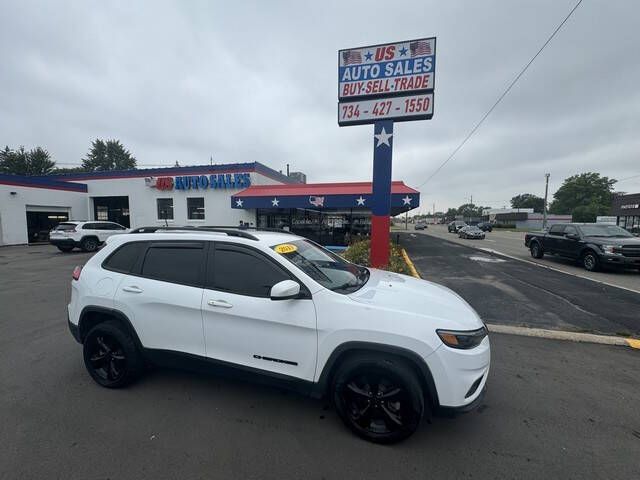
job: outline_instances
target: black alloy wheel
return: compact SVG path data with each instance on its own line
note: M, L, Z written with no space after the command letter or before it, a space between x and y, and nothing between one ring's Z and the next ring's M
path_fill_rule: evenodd
M91 252L95 251L98 247L98 241L94 238L86 238L82 240L81 244L81 248L86 252Z
M582 258L583 267L588 271L597 271L599 267L598 259L595 253L591 251L587 251Z
M130 335L123 330L117 322L110 321L96 325L87 335L83 344L83 353L85 365L90 375L99 385L109 388L118 388L126 385L139 376L143 369L143 360Z
M337 376L334 386L334 402L341 418L352 431L361 437L377 443L394 443L411 435L418 427L424 412L424 399L420 385L410 368L401 362L371 358L359 365L354 363L343 366Z
M538 259L542 258L543 256L543 252L538 242L533 242L530 247L530 252L532 257Z

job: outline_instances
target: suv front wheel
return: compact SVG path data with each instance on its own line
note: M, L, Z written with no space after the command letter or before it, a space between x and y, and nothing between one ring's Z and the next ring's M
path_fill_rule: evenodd
M129 333L123 330L119 323L115 321L108 321L97 325L90 330L83 343L83 353L85 365L90 375L99 385L109 388L120 388L134 381L143 372L144 364L142 356L138 350L133 339Z
M354 433L367 440L378 443L393 443L405 439L415 432L424 414L425 406L423 392L415 373L404 361L394 358L387 358L373 354L363 354L348 358L339 368L333 380L333 400L337 411L342 420Z

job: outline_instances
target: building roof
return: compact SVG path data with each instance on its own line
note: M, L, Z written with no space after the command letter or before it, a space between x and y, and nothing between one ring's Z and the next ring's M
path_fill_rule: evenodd
M86 184L63 181L53 177L48 176L42 177L37 177L17 175L0 174L0 185L5 185L38 188L69 191L86 193L88 190Z
M343 183L326 183L304 184L272 185L253 185L233 196L240 198L268 196L290 196L345 195L371 195L372 191L372 182L347 182ZM392 194L419 194L418 191L405 185L403 181L392 181Z
M201 165L177 167L143 168L137 169L85 172L57 174L31 178L51 178L56 180L67 181L95 180L160 176L180 176L203 175L222 173L256 172L280 182L285 183L297 183L297 181L259 162L248 162L244 163L217 164L209 165Z

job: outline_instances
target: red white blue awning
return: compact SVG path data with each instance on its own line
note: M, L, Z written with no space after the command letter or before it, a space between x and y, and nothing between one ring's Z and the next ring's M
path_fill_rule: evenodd
M231 207L237 209L258 209L296 208L319 209L325 208L332 209L370 209L372 201L372 182L351 182L347 183L292 184L282 185L253 185L246 189L239 192L231 197ZM420 192L407 186L401 181L393 181L392 185L391 198L391 207L396 211L404 211L418 207L420 202Z

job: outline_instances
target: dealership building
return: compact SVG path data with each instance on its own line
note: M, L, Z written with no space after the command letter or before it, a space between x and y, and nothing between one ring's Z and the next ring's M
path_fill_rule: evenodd
M68 174L33 177L13 175L0 175L0 245L23 244L47 240L49 231L64 220L114 221L129 228L158 225L185 226L209 225L236 226L241 222L262 228L283 228L306 236L326 245L342 245L354 236L365 235L370 232L372 187L370 182L332 183L313 184L299 183L307 178L299 172L295 177L287 176L258 162L245 163ZM392 182L391 214L395 215L419 207L420 193L401 182Z
M616 224L633 233L640 234L640 193L636 193L634 194L617 194L613 196L611 213L616 219Z

